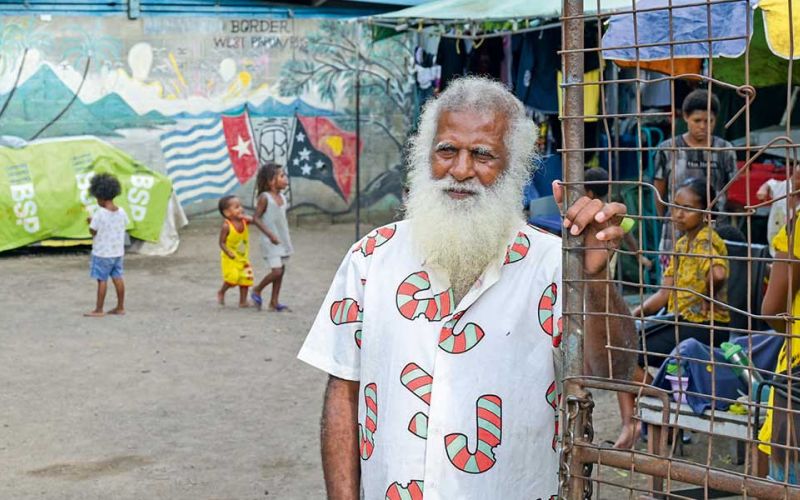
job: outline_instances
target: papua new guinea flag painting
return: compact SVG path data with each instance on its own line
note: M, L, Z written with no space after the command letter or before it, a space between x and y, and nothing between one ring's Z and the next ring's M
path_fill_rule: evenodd
M304 178L322 182L334 189L344 201L349 203L352 193L356 172L357 139L354 133L344 131L326 117L306 117L298 115L288 165L289 175L294 178Z

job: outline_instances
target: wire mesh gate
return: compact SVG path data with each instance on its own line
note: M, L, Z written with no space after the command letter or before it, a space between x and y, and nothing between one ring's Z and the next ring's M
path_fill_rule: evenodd
M615 311L607 298L605 311L587 311L584 298L588 286L598 284L582 275L582 240L564 234L564 393L561 416L562 432L561 496L571 498L655 497L660 498L798 498L798 419L800 346L792 340L800 303L800 234L796 216L798 132L792 128L798 78L795 74L795 31L800 29L800 3L791 0L641 0L624 5L614 0L564 0L562 19L563 156L569 204L600 183L611 186L610 196L624 199L636 224L636 246L616 252L636 264L626 273L618 262L615 274L599 281L624 293L634 310ZM618 449L596 443L591 392L610 391L635 404L631 426L647 430L647 448ZM594 316L605 318L606 368L593 374L585 372L585 322ZM605 161L610 179L586 183L584 176L588 156ZM667 87L667 105L650 109L643 90L657 84ZM686 86L705 90L703 106L681 107L680 94ZM589 82L584 73L584 58L599 57L602 69L598 80ZM611 321L630 330L633 346L612 342ZM599 95L599 110L589 110L583 101L591 86ZM600 139L589 145L584 133L588 121L596 121ZM741 138L733 143L714 139L714 117L719 135L739 130ZM620 360L634 358L644 371L625 372ZM598 46L584 45L586 27L597 30ZM773 229L763 226L766 211L782 213L785 221L769 219ZM727 94L726 117L713 94ZM648 314L664 300L668 315ZM623 109L620 89L629 92L627 109ZM689 433L693 442L688 453L682 443ZM692 178L703 180L704 193L699 192ZM773 118L773 127L755 128Z

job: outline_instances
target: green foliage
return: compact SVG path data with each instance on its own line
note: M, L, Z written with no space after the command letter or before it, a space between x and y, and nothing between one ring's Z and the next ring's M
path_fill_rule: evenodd
M5 74L9 72L18 70L17 66L21 63L20 59L26 49L34 49L43 50L47 48L51 45L51 39L49 35L35 28L31 19L27 19L19 23L13 22L9 22L5 23L0 26L0 74Z

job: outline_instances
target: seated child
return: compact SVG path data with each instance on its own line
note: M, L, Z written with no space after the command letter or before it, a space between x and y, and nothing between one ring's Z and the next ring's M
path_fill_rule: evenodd
M722 239L707 223L701 211L710 209L708 201L715 197L714 189L709 188L705 180L690 178L683 182L675 194L674 205L670 211L672 222L683 235L676 243L674 252L664 273L662 288L634 309L632 316L644 316L653 315L666 306L669 312L674 313L680 323L677 333L669 324L642 338L642 349L644 353L640 358L640 365L659 367L680 341L693 338L708 346L718 346L727 339L727 332L719 329L726 327L730 321L729 310L703 297L707 296L722 303L727 302L726 283L729 268L726 259L727 249ZM635 444L639 430L633 418L635 398L633 394L619 393L618 397L623 424L623 431L613 446L620 448L630 448ZM636 381L650 383L651 379L645 370L639 370L635 377Z

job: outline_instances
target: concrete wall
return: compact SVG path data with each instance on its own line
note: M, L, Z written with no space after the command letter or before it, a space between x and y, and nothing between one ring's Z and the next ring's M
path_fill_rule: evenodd
M188 214L201 214L215 209L217 198L228 191L238 193L249 203L252 199L255 170L262 161L273 160L289 165L292 205L329 213L352 212L355 201L355 125L354 72L357 51L363 52L362 71L361 170L362 204L377 210L391 209L399 203L401 150L413 106L408 67L411 54L405 41L399 37L372 45L354 24L341 21L161 17L132 20L117 16L93 17L3 17L0 29L0 110L0 134L26 139L95 135L109 142L152 169L169 173Z

